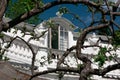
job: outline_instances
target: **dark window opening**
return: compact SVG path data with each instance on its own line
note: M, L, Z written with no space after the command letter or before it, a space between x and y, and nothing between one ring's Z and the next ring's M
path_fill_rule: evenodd
M52 26L51 33L51 37L52 39L51 42L52 40L51 44L53 49L58 49L58 26L54 26L53 28Z

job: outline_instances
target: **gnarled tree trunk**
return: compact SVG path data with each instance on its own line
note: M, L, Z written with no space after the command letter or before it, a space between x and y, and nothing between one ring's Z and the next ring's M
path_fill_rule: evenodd
M0 0L0 33L2 31L3 27L5 27L6 24L5 23L3 20L3 17L7 7L8 3L9 0Z

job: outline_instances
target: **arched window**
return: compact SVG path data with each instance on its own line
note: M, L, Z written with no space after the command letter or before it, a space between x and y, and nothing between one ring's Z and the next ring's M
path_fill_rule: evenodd
M49 47L53 49L66 50L68 47L68 30L67 32L66 28L63 27L58 24L55 25L55 26L50 29L49 34L49 40L48 38L49 42Z

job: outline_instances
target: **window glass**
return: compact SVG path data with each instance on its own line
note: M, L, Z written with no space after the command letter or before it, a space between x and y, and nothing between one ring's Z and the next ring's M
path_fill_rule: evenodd
M66 50L68 46L68 33L66 29L64 27L60 26L60 50Z

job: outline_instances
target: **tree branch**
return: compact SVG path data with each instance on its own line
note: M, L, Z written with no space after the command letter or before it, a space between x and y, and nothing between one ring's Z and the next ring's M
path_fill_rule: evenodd
M9 27L7 27L3 29L4 31L10 28L23 21L30 18L31 17L41 13L48 9L53 7L57 5L64 4L83 4L87 5L92 6L99 10L103 13L105 12L100 8L99 9L100 6L95 3L92 2L87 0L57 0L59 1L54 1L46 4L42 7L40 8L36 8L36 7L29 11L30 12L24 13L22 14L9 22L8 21Z
M1 22L3 17L8 4L8 1L10 0L0 0L0 20Z
M32 76L34 73L34 63L36 55L35 51L34 50L30 44L25 41L25 40L18 36L14 37L16 38L13 38L7 46L6 48L9 48L15 39L16 40L18 38L21 40L28 46L32 53L33 57L32 57L31 70ZM4 50L1 55L3 55L5 51L6 50Z
M100 24L102 25L88 27L85 29L84 30L80 35L77 41L76 46L76 53L78 57L79 60L81 58L79 58L81 53L81 49L84 43L86 35L90 32L95 30L105 28L109 26L109 23L105 23L107 24Z
M76 68L72 68L62 67L60 68L53 69L42 71L44 72L39 72L32 76L31 77L29 80L31 80L35 77L46 74L51 73L56 73L58 71L70 72L79 73L79 70ZM81 69L82 69L82 68L81 67Z
M2 20L7 7L9 0L0 0L0 31L2 31L3 27L5 27L6 24L2 21L4 20Z
M119 69L120 69L120 63L116 64L110 65L105 68L101 70L102 69L97 69L91 70L90 74L99 75L99 76L103 76L107 73L114 70Z
M90 32L95 30L104 28L109 26L109 23L105 23L107 24L100 24L102 25L88 27L85 29L83 31L80 35L77 41L76 46L76 54L78 59L82 61L84 65L84 69L80 72L80 79L78 80L87 80L87 76L91 75L89 73L91 69L91 61L86 57L82 55L81 54L81 49L84 43L86 35Z
M68 55L69 53L75 49L76 49L76 46L72 46L71 48L67 49L67 50L62 56L59 60L57 64L57 67L60 67L60 64L64 62L64 60Z

